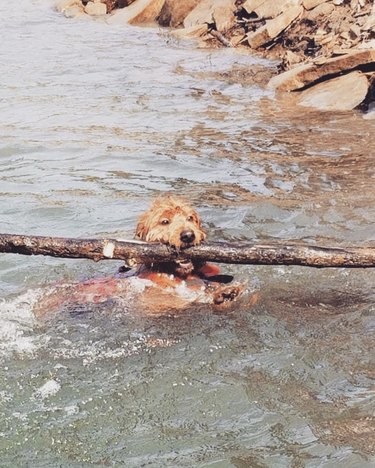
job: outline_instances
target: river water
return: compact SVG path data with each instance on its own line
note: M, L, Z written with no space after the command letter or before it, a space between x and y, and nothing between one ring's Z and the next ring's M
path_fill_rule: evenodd
M374 288L375 274L372 270L316 270L298 267L225 266L225 270L260 292L256 306L238 305L234 310L218 313L202 308L159 318L136 315L130 303L121 310L114 307L39 323L31 311L41 288L51 284L112 273L120 264L5 255L0 255L0 465L6 467L87 467L91 466L158 467L373 467L375 462ZM144 29L112 26L89 20L69 20L52 10L50 0L24 0L0 3L1 32L0 125L0 219L2 232L66 236L105 236L131 238L137 218L154 196L166 192L182 194L197 207L213 240L301 240L314 245L364 245L374 243L375 200L374 123L355 113L322 114L294 106L291 98L277 102L269 92L243 79L267 62L229 50L205 50L174 41L156 28Z

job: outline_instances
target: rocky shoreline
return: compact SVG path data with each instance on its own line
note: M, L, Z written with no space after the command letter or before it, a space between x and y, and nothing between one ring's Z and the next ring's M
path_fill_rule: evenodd
M55 8L69 18L88 16L103 19L110 24L157 25L168 28L175 37L182 39L195 39L200 47L228 47L239 48L248 53L279 60L279 66L274 77L262 84L278 92L294 92L299 105L323 110L340 111L359 109L366 114L366 118L375 118L375 0L257 0L163 0L59 0Z

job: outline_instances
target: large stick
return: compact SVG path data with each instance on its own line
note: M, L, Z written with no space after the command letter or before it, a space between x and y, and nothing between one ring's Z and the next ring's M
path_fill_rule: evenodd
M375 267L375 247L334 248L311 246L300 244L275 244L271 245L243 243L207 243L200 246L188 248L179 252L162 244L151 244L134 241L124 241L112 239L86 239L0 234L0 252L28 255L44 255L67 258L85 258L97 261L105 259L125 260L131 264L138 263L151 263L164 262L179 258L186 258L204 261L239 264L278 265L298 265L321 268L326 267L337 267L364 268Z

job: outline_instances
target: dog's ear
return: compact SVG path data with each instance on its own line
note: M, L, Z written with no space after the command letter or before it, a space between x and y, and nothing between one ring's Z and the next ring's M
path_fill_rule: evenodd
M145 237L146 231L145 227L143 223L138 223L137 227L136 228L136 237L141 240L145 240Z
M140 239L141 240L145 240L147 233L147 229L146 225L145 216L141 216L136 227L136 237Z
M195 211L194 210L193 215L194 221L199 228L202 228L202 222L201 218L197 212Z

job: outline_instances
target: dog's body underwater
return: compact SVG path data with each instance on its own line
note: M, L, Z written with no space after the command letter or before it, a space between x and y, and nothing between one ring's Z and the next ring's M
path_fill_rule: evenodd
M100 304L117 298L130 303L138 310L142 310L148 314L157 314L185 308L193 304L203 303L221 306L236 299L243 292L244 286L240 284L225 284L233 278L226 275L220 275L219 267L204 262L186 261L182 256L182 260L159 263L139 265L130 271L122 267L113 277L95 279L83 282L57 285L38 302L35 312L38 317L66 308L72 309L81 305ZM201 244L206 237L199 215L189 204L179 198L169 196L156 199L149 209L141 216L136 229L136 236L143 241L163 243L182 252L184 248Z

